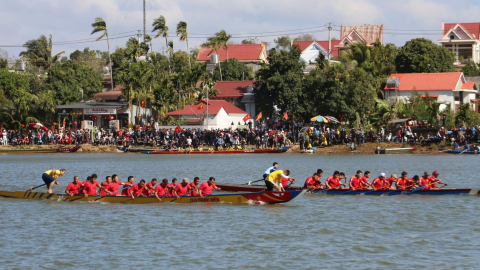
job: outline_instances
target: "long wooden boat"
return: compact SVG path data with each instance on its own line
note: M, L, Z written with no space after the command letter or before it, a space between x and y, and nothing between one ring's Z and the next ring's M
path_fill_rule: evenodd
M385 148L375 149L375 154L411 154L415 149L411 147L406 147L408 148Z
M323 190L313 191L312 194L337 195L374 195L378 196L383 195L383 196L402 195L455 195L459 194L476 195L480 195L480 189L451 189L429 190L419 190L414 192L410 191L392 190L380 190L376 191L364 190L357 190L353 191L345 189L334 189L332 190ZM217 183L215 184L224 191L245 192L258 192L266 190L264 185L229 184L231 183ZM287 187L287 191L301 190L301 187Z
M33 153L56 153L58 149L54 148L44 149L41 148L39 149L0 149L0 154L9 154L26 153L26 154Z
M300 190L296 191L276 192L260 192L246 193L224 194L219 193L205 196L202 198L199 196L183 196L177 199L176 197L164 197L161 202L164 203L168 202L175 203L232 203L269 204L284 203L292 201L298 198L306 192L305 190ZM0 196L11 198L64 201L93 202L119 203L139 204L154 203L159 203L158 199L154 196L148 197L137 197L134 199L128 196L74 196L70 197L65 194L50 194L42 192L18 191L11 192L7 191L0 191Z
M478 151L474 151L468 150L470 151L464 151L460 149L457 149L459 150L454 149L438 148L438 152L439 151L450 154L455 154L472 155L476 155L480 153Z
M290 146L285 146L287 147L273 148L262 149L246 150L242 150L208 151L188 151L184 150L174 151L143 151L140 153L145 154L250 154L271 153L283 153L287 151L292 147Z
M62 153L69 153L76 152L79 148L80 150L80 145L76 145L76 146L68 148L67 147L59 148L58 147L57 152Z
M116 147L119 151L126 152L130 152L139 153L143 151L166 151L166 149L154 149L138 148L120 147Z

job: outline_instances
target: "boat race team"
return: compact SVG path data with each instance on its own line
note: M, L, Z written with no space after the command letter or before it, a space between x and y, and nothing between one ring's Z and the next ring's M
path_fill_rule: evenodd
M157 184L157 179L153 178L149 183L143 180L135 184L134 176L129 176L126 182L120 181L118 175L106 176L105 181L97 182L97 174L92 174L82 183L77 175L66 188L65 193L70 196L79 195L87 197L97 195L97 188L100 196L129 196L133 198L140 196L148 197L155 196L159 202L165 197L174 197L179 198L183 196L198 196L202 197L211 195L213 190L221 190L215 184L215 178L211 177L200 185L200 178L196 176L191 184L188 178L184 178L180 184L175 177L169 182L166 178ZM323 169L318 169L313 175L308 177L305 182L303 188L311 192L318 190L370 190L374 191L381 190L404 190L408 191L425 190L439 190L438 184L449 185L438 178L439 174L436 170L431 175L426 171L420 178L417 174L410 179L406 171L402 172L399 178L394 174L387 178L383 172L371 182L368 180L372 174L368 171L363 172L359 170L347 182L345 173L336 171L322 183L320 179L323 175ZM272 167L268 168L263 175L263 179L255 181L265 181L266 191L283 191L297 180L290 175L290 170L280 170L278 162L274 162ZM59 170L50 170L43 173L42 178L45 184L39 186L46 186L50 194L54 184L59 185L56 179L66 173L65 169ZM341 183L344 178L346 183ZM248 185L254 182L249 181ZM123 186L121 190L119 185Z

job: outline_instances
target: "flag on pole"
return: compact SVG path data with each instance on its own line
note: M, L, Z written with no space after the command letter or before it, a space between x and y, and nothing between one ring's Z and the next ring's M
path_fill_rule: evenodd
M251 118L250 114L248 114L243 118L243 122L245 122L249 120L250 118L251 120Z
M255 120L255 121L259 121L262 117L262 112L260 112L257 116Z
M288 115L287 111L286 111L283 117L286 119L284 120L288 120Z
M179 125L175 128L174 132L177 133L178 133L182 132L182 130L180 126Z
M0 133L3 132L3 122L0 129Z

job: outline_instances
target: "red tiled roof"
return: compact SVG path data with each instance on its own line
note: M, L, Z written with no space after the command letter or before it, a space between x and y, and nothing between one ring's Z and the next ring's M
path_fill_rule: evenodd
M480 30L480 23L446 23L444 24L443 35L445 35L453 28L458 24L459 24L475 39L479 40Z
M398 91L410 91L414 90L419 91L447 90L452 90L456 89L457 83L462 73L460 72L448 72L444 73L416 73L396 74L392 74L391 77L398 77L400 82L399 86ZM389 88L386 85L385 90L395 90L395 88Z
M302 52L309 46L314 42L312 41L295 41L294 40L293 45L298 45L300 49Z
M251 80L247 80L249 81L217 81L213 87L213 88L218 90L219 91L216 97L214 98L220 98L218 99L227 98L236 98L243 97L246 92L246 88L249 86L254 86L255 81Z
M369 45L377 41L378 40L383 43L383 24L381 25L371 25L349 26L341 26L340 40L342 40L352 32L352 30L355 30L366 42Z
M109 91L95 94L94 97L94 99L109 100L118 100L118 98L122 93L122 91L112 90L114 91Z
M339 49L334 47L340 44L341 40L332 40L331 43L331 55L334 57L338 57L339 51ZM317 43L327 51L328 51L329 45L329 41L327 40L325 41L316 41Z
M234 105L224 100L208 100L208 115L217 115L221 108L225 110L227 114L247 114L247 113ZM206 101L202 100L192 105L187 105L184 109L167 113L167 115L174 115L178 116L187 115L203 115L207 110Z
M440 96L438 95L430 95L429 93L428 97L437 98ZM424 98L428 96L426 95L420 95L420 97Z
M475 102L478 100L476 99L470 99L470 101Z
M299 46L301 51L303 52L305 49L313 43L313 41L294 41L293 44ZM339 56L338 55L339 49L337 48L335 48L335 46L340 44L340 40L332 40L331 43L331 55L335 57ZM325 41L314 41L319 45L326 51L328 51L329 45L329 41L327 40Z
M260 44L238 44L236 45L228 45L228 54L229 58L234 58L240 61L249 61L260 60L260 56L263 49L264 49L264 45ZM215 53L211 48L201 47L198 53L197 61L210 61L210 55ZM219 58L220 61L223 61L227 59L226 49L223 47L218 50Z
M467 82L463 84L461 89L469 90L473 90L475 86L475 82Z

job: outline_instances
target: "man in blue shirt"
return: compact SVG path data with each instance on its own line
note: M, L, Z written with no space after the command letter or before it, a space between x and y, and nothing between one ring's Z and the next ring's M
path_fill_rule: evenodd
M276 162L274 162L272 167L270 167L265 171L263 175L263 179L266 179L271 172L272 174L272 172L277 170L278 168L278 163Z

